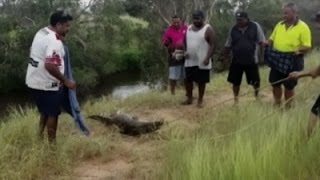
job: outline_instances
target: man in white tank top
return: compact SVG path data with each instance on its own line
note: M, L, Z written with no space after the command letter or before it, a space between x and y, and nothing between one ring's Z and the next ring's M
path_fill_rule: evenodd
M210 71L212 67L211 57L212 57L214 49L214 40L215 34L213 28L209 24L205 24L204 19L204 13L201 11L197 11L193 13L193 24L189 26L186 35L185 41L186 55L185 62L186 78L186 82L187 100L182 104L188 105L192 104L193 96L192 92L193 90L193 82L197 83L199 90L198 104L197 104L200 109L203 105L203 99L205 91L206 83L210 83Z

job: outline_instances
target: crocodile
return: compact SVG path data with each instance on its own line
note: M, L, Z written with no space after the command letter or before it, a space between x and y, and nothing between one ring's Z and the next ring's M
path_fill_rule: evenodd
M132 136L136 136L149 133L156 131L161 128L161 127L164 123L164 121L163 120L153 121L152 122L146 121L139 121L138 117L134 116L131 116L127 114L117 112L112 114L108 115L104 113L96 115L92 115L88 117L88 118L99 121L100 122L107 126L109 126L114 125L120 129L120 133Z

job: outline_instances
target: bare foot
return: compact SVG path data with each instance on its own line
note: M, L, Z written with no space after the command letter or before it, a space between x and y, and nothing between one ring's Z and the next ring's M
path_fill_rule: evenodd
M191 105L192 103L192 99L188 99L184 101L180 104L183 105Z
M239 98L238 97L234 97L234 105L238 105L239 103Z
M277 102L274 102L273 106L276 108L280 108L282 104L280 100L280 103L279 101L275 101Z
M197 106L199 108L203 108L204 104L203 106L203 101L198 101Z

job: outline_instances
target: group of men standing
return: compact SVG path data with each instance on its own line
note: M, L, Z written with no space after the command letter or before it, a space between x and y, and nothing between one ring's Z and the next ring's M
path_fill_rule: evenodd
M224 60L225 64L230 64L229 72L227 80L233 85L234 101L238 104L240 87L242 80L243 72L246 75L247 83L254 87L254 95L258 98L260 85L260 78L258 64L258 52L263 49L265 63L270 67L269 80L273 90L274 104L279 107L282 103L282 98L284 94L285 107L290 108L295 95L294 90L298 83L299 78L310 76L314 78L320 76L320 66L308 71L303 71L304 67L304 56L311 48L311 32L309 26L299 18L297 5L293 3L287 3L282 6L283 19L276 24L268 40L265 39L264 33L261 27L258 23L251 20L246 12L238 12L235 14L236 18L236 23L230 30L225 44L224 53ZM210 82L211 56L213 55L215 34L211 26L204 23L204 14L200 11L193 13L193 24L187 26L180 23L180 19L175 16L173 20L176 22L166 31L162 38L164 44L169 50L169 60L174 61L176 48L185 50L184 59L180 60L179 67L180 71L173 70L177 67L171 63L170 67L169 78L171 82L171 91L174 95L176 81L182 78L185 82L187 100L182 104L192 104L192 96L193 82L198 83L199 91L198 107L202 107L203 103L203 97L206 83ZM312 135L320 117L320 95L311 109L308 127L308 137ZM176 46L169 41L172 34L180 34ZM320 29L320 11L316 16L315 20L318 28ZM172 74L179 74L179 76L172 76ZM233 55L230 61L230 54ZM166 32L171 29L171 33Z
M261 27L258 23L251 20L246 12L237 12L235 15L236 23L230 30L225 44L224 53L224 62L230 65L229 72L227 80L233 85L233 89L235 104L239 99L239 94L243 73L245 73L248 84L254 87L254 95L258 98L260 85L260 78L258 64L258 54L259 50L265 49L265 55L267 63L271 69L269 76L269 81L272 85L275 104L280 106L283 93L282 84L284 87L284 95L287 108L291 106L291 102L294 96L294 89L297 84L297 80L293 79L286 79L292 71L302 71L304 62L303 56L311 47L311 34L308 25L299 18L297 7L294 3L287 3L282 7L283 15L283 20L276 25L269 39L267 41ZM193 15L193 23L187 27L187 26L181 23L180 19L176 16L172 19L174 23L167 29L161 40L168 49L170 62L175 62L175 48L181 49L182 45L185 51L185 55L183 60L179 60L179 64L169 63L170 67L169 76L172 95L175 91L176 81L182 78L185 82L187 100L182 104L192 104L192 96L193 82L197 82L199 89L198 107L202 107L203 103L203 95L205 90L205 86L210 80L210 71L212 67L211 58L213 54L215 42L214 43L215 35L213 28L208 24L204 24L204 14L200 11L196 11ZM177 37L179 33L179 40L172 37ZM172 38L175 40L173 44ZM179 66L179 71L176 70Z
M280 106L283 92L282 85L284 86L284 96L289 108L294 95L294 89L297 84L297 79L308 76L316 77L320 75L320 66L310 71L303 72L304 61L303 56L311 47L311 34L308 25L298 17L296 4L291 3L283 5L283 20L276 25L270 37L266 42L262 29L259 24L250 20L247 13L243 12L236 13L236 23L229 32L224 51L225 62L229 63L229 56L232 51L232 58L228 77L228 81L233 85L234 98L237 103L243 74L246 74L248 84L253 86L256 98L259 95L260 79L258 67L258 49L265 47L265 60L271 68L269 80L272 85L275 104ZM31 47L30 58L26 76L26 83L29 88L40 113L39 134L42 138L44 131L47 127L49 142L55 142L59 115L65 92L76 88L76 82L72 80L72 76L68 76L65 61L68 65L67 50L64 43L64 37L68 32L73 18L64 10L58 10L50 16L50 24L36 33ZM182 24L180 18L175 15L172 19L172 24L166 31L162 38L163 44L167 47L169 56L169 76L171 93L175 95L175 88L178 80L184 79L187 99L182 104L189 105L193 103L193 88L194 82L198 84L199 95L197 105L202 108L206 84L210 82L210 75L215 44L215 33L212 27L205 23L205 14L201 11L195 11L193 15L193 23L188 26ZM309 124L308 133L312 133L320 113L320 96L312 109ZM316 19L320 25L320 13ZM65 108L70 109L70 101ZM78 108L72 108L78 112ZM73 104L77 104L74 100Z
M193 13L193 24L189 27L181 23L180 17L174 16L172 19L173 24L168 28L162 38L163 43L167 47L169 56L169 69L170 89L172 94L175 94L175 90L176 84L179 79L185 79L185 84L187 100L183 104L187 105L192 104L193 98L193 82L197 83L199 92L198 105L200 107L202 106L206 83L210 82L210 71L212 67L212 63L211 58L214 51L214 39L215 34L212 27L208 24L205 24L205 17L203 11L197 11Z

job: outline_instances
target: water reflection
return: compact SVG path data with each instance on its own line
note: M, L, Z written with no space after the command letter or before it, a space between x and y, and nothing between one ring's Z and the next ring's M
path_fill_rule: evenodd
M114 88L111 95L115 98L124 99L130 96L137 94L146 92L150 90L150 87L148 86L144 83L140 82L140 83L132 85L127 85L119 86Z

